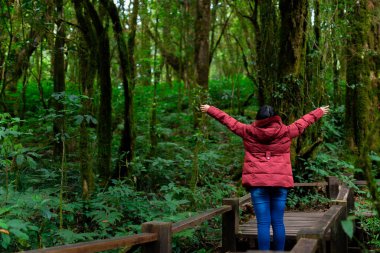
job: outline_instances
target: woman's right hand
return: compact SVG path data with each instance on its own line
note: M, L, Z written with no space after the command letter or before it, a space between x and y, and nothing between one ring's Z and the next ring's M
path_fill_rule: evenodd
M323 115L324 115L328 114L330 109L328 105L327 106L323 106L319 108L323 111Z
M202 105L200 106L200 110L204 113L206 113L208 110L210 106L206 104L204 105Z

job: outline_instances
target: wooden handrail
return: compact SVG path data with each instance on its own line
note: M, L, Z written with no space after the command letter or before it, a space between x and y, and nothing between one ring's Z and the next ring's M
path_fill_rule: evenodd
M302 238L298 240L296 244L292 249L290 252L293 253L306 253L304 252L310 253L314 253L317 251L318 247L318 240L316 239L304 238Z
M191 228L197 225L218 215L220 215L227 212L232 210L231 206L227 205L226 205L221 206L221 207L209 210L193 217L174 223L172 227L172 233L176 233L184 230L188 228Z
M239 198L239 205L241 206L246 203L250 201L251 199L251 194L249 193L245 195L244 196Z
M29 253L83 253L98 252L117 248L130 247L137 245L153 242L157 240L157 233L140 233L142 234L137 234L123 237L107 239L79 243L60 246L42 249L27 251Z
M353 205L353 199L352 190L345 185L340 184L335 186L338 190L336 198L332 200L333 205L327 210L319 221L316 225L310 228L306 228L299 231L297 235L299 241L304 238L313 239L317 241L318 247L317 245L318 252L323 252L323 253L328 251L326 242L328 233L331 233L330 241L331 252L346 252L347 248L347 237L344 233L340 223L346 216L351 204ZM316 251L314 249L310 250L304 249L298 252L312 253ZM331 181L335 183L339 182L336 179Z
M301 183L294 183L294 187L324 187L328 185L328 182L322 181L321 182L317 182ZM251 200L251 196L249 193L245 195L244 196L239 198L239 204L240 206L250 201Z

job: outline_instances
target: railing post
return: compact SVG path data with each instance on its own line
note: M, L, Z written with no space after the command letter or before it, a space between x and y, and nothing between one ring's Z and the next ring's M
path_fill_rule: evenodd
M297 241L298 241L303 238L317 240L318 243L317 250L318 253L326 253L326 241L324 238L324 231L318 228L312 227L308 228L304 228L299 231L297 235Z
M222 217L222 252L235 251L236 251L236 233L238 232L239 228L240 215L239 212L239 198L228 198L223 200L223 205L230 205L232 208L232 210L223 214Z
M328 183L327 190L328 188L328 193L327 191L328 196L330 199L334 199L338 196L339 192L339 188L340 182L338 178L334 176L329 176L327 179Z
M157 241L150 243L142 245L142 253L171 253L172 251L172 223L170 222L161 222L154 221L150 222L147 222L142 224L142 232L145 233L157 233L158 237Z
M339 205L343 207L343 210L338 217L336 217L335 221L332 227L331 226L330 245L330 253L344 253L348 252L348 238L344 231L342 226L341 221L346 219L347 215L347 202L340 202Z
M346 219L350 211L350 207L353 208L354 202L353 190L346 185L342 184L340 191L344 194L338 194L337 199L332 201L336 205L342 206L343 210L337 218L335 224L331 227L331 231L330 252L333 253L344 253L348 251L348 238L344 231L342 226L341 221Z

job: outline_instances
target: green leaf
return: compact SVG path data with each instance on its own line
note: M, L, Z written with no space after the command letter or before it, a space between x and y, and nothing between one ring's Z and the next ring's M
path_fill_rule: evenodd
M76 125L80 125L83 121L84 117L81 115L78 115L74 116L75 123Z
M368 156L371 157L369 158L373 161L380 162L380 156L373 154Z
M16 164L19 166L23 164L25 160L24 156L22 155L17 155L16 160Z
M354 222L351 220L345 220L341 221L342 226L344 231L349 237L351 239L353 238L354 228Z
M4 207L0 208L0 215L2 215L8 212L13 208L16 206L12 206L10 207Z
M36 162L32 157L28 156L27 157L28 166L32 169L36 169L37 168L37 164Z
M0 228L4 229L8 229L8 225L4 222L6 221L0 219Z
M13 234L19 239L24 240L28 240L29 238L29 236L25 233L20 230L16 229L11 229L9 230L11 234Z
M25 229L26 231L26 223L22 220L17 219L13 219L11 220L7 223L10 228L14 228L18 230Z
M0 234L1 240L0 239L2 248L7 249L10 244L11 240L10 236L7 234Z

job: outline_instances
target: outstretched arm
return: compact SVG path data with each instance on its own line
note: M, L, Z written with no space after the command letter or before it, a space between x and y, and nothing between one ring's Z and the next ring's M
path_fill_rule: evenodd
M307 127L314 123L325 115L329 113L329 106L323 106L305 115L301 118L290 125L288 126L291 139L292 138L294 138L302 134Z
M208 114L217 120L224 125L233 132L243 138L246 126L246 125L238 121L223 111L213 106L210 106L206 104L200 106L201 111Z

